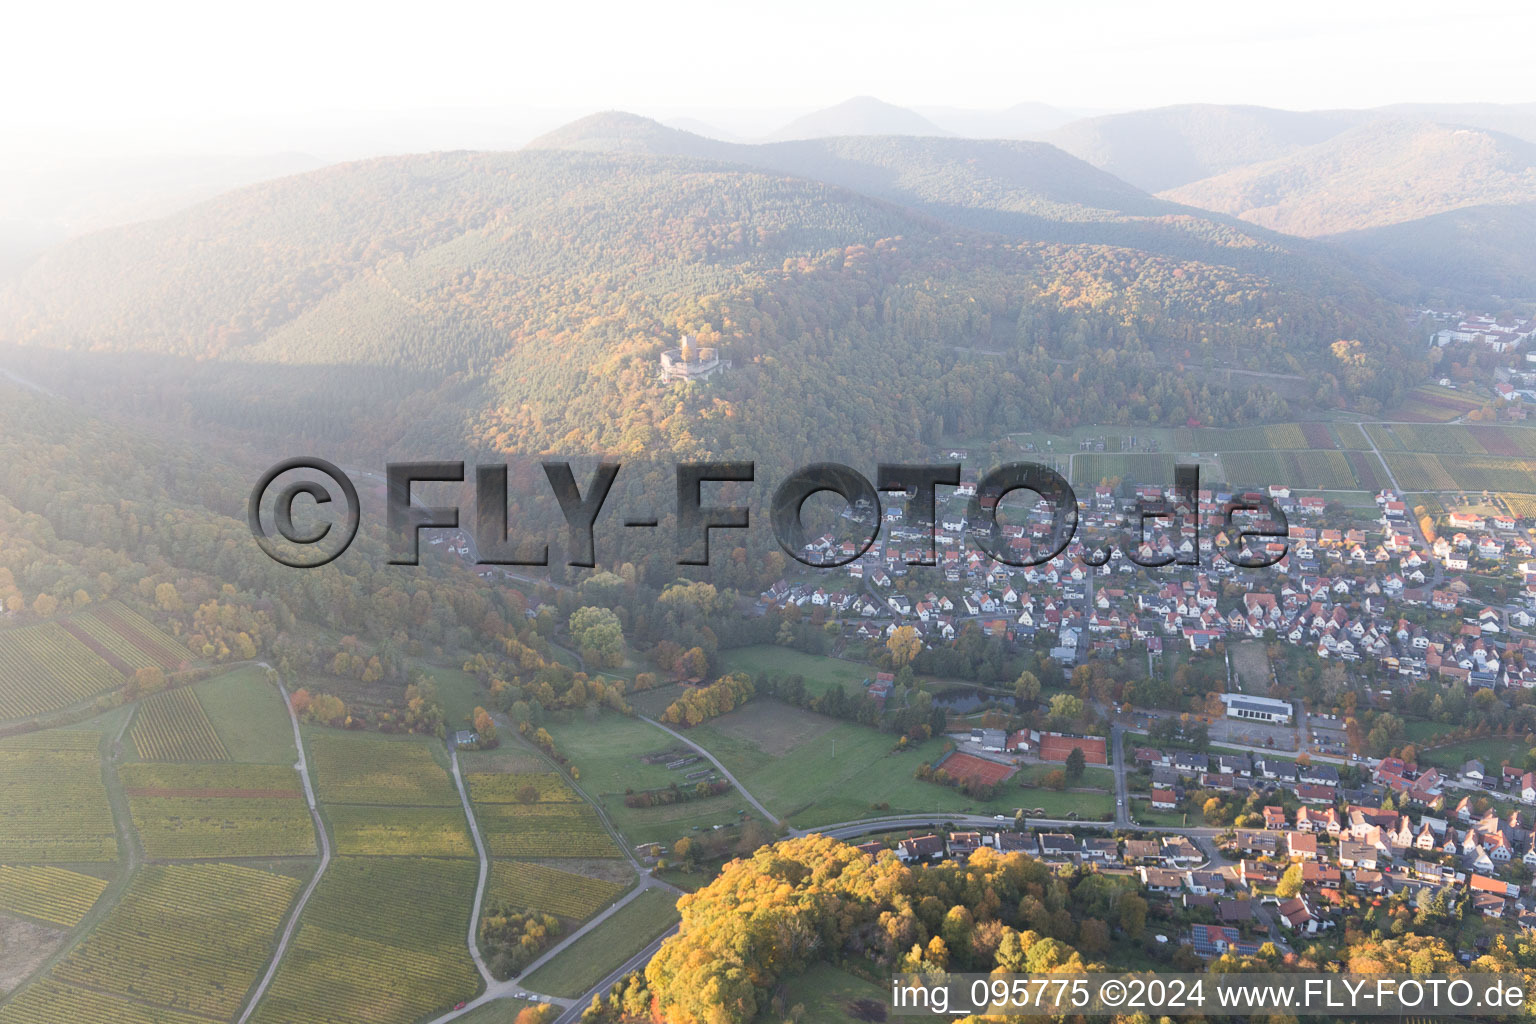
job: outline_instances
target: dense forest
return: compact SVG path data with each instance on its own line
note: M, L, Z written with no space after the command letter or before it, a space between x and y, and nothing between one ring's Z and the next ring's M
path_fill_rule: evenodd
M25 371L140 415L243 436L321 443L369 460L389 451L731 455L783 467L807 451L913 454L943 438L1102 420L1108 409L1128 424L1241 423L1281 417L1286 407L1270 388L1229 389L1203 381L1203 369L1227 366L1307 375L1311 405L1377 409L1413 377L1394 313L1347 280L1331 292L1278 275L1103 244L1028 241L965 229L824 184L685 158L533 151L514 154L447 153L344 165L235 192L164 220L89 236L51 252L0 300L0 337L19 342ZM685 332L716 348L732 367L705 385L663 385L656 358ZM1338 340L1359 341L1340 358Z

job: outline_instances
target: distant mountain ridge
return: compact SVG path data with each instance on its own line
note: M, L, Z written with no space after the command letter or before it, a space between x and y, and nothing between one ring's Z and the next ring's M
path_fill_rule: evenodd
M1039 102L1022 102L1000 110L946 107L914 107L915 112L952 134L962 137L984 139L1032 139L1077 120L1081 115Z
M1359 120L1355 112L1295 112L1262 107L1199 104L1152 109L1079 120L1048 134L1046 139L1069 153L1154 194L1253 163L1274 159L1333 137Z
M797 118L768 137L767 141L787 141L835 136L890 135L944 136L950 133L914 111L867 96L860 96Z
M726 143L667 127L635 114L607 112L578 120L530 142L527 149L635 153L703 159L791 174L846 187L966 227L1037 241L1118 245L1176 257L1230 266L1246 272L1286 278L1308 289L1345 287L1354 273L1330 250L1252 226L1236 218L1211 213L1154 196L1045 142L896 136L839 137L756 144Z
M965 171L972 187L987 181L1006 184L1041 203L1143 217L1173 212L1175 207L1041 142L899 136L894 134L839 136L755 144L725 142L667 126L640 116L617 111L592 115L533 140L525 149L639 153L707 159L799 174L892 198L913 198L924 190L902 183L922 176L930 180L941 171Z
M1228 214L1289 234L1313 237L1398 224L1468 206L1514 204L1536 200L1536 145L1513 137L1474 128L1404 120L1368 122L1349 129L1325 141L1274 160L1253 164L1164 192L1164 198Z

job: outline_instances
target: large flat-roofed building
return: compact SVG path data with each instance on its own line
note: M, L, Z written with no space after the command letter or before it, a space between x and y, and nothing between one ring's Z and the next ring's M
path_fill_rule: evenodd
M1289 702L1271 698L1238 694L1222 694L1221 698L1226 706L1226 713L1228 717L1274 724L1288 724L1292 721L1293 709Z

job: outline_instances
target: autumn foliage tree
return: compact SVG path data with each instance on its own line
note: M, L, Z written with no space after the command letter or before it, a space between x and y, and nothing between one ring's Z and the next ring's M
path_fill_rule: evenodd
M751 680L745 673L732 673L707 686L689 689L666 709L662 717L663 722L691 727L711 718L728 713L751 699L756 691Z
M499 744L497 728L493 718L485 708L477 706L472 715L472 722L481 748L493 748Z
M149 696L166 688L167 682L164 672L155 665L138 669L130 679L125 688L125 695L129 700Z
M930 867L905 867L890 853L873 860L839 841L815 835L763 847L747 858L729 862L718 877L683 904L680 932L665 942L644 972L657 1018L673 1024L746 1024L760 1015L774 986L819 962L853 956L874 961L884 972L939 967L953 971L1043 973L1086 970L1088 965L1073 946L1087 920L1089 941L1110 941L1104 915L1134 890L1134 882L1085 872L1063 879L1036 860L983 847L965 863L949 862Z
M905 625L894 630L886 643L894 668L900 668L910 664L922 650L922 640L913 626Z

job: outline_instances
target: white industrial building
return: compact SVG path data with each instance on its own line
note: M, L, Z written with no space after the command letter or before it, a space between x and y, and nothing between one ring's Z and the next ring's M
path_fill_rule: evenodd
M1289 702L1271 698L1238 694L1222 694L1221 698L1226 706L1226 713L1229 717L1275 724L1291 724L1294 710Z

